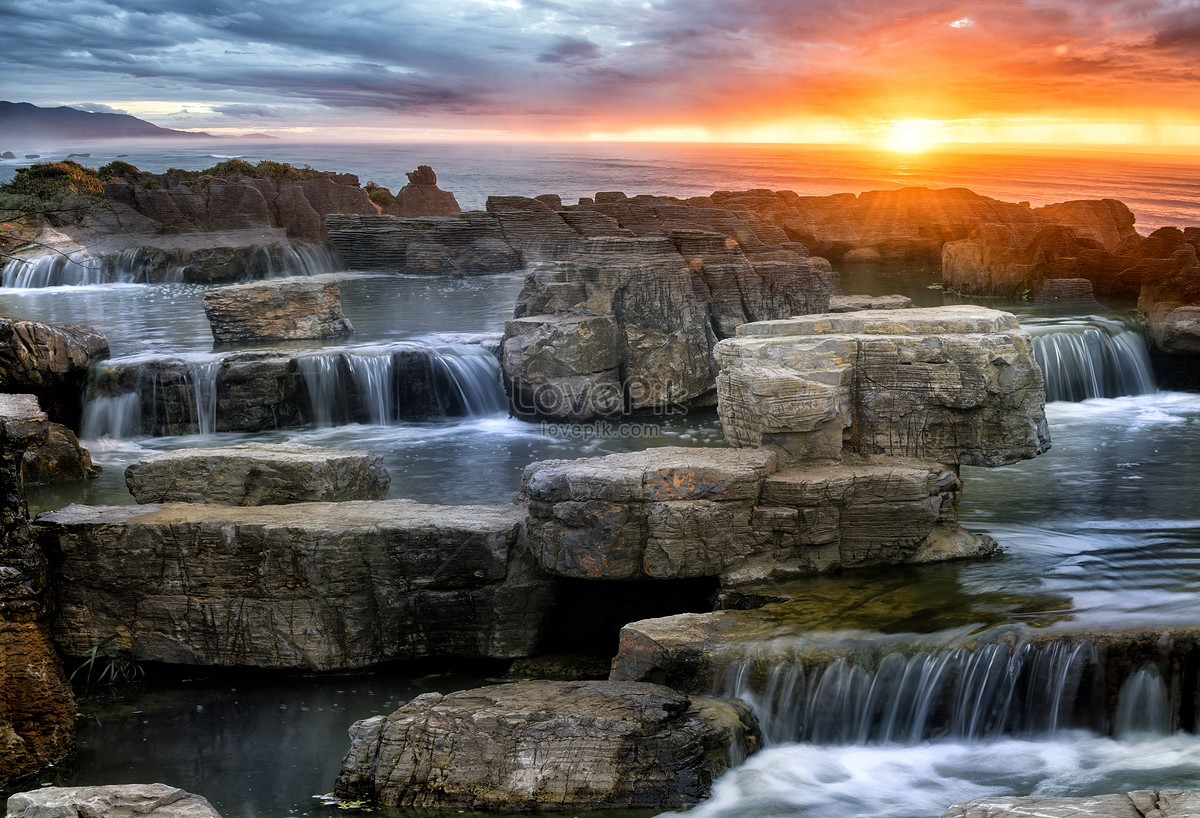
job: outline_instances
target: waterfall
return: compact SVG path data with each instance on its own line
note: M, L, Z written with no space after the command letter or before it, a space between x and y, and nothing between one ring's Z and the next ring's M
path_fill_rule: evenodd
M427 418L484 416L506 412L507 407L498 362L494 354L478 344L449 344L436 346L414 342L407 342L377 349L306 356L298 360L298 368L307 389L310 415L315 425L325 426L356 422L386 426L401 421Z
M1156 392L1156 384L1145 339L1141 331L1119 321L1092 318L1082 322L1035 325L1029 327L1033 337L1033 352L1044 376L1048 401L1079 401L1091 398L1108 398Z
M1065 730L1085 728L1101 733L1105 726L1105 672L1098 649L1089 641L1075 643L1063 640L1039 646L1024 644L1014 647L1007 642L981 644L973 650L958 648L906 655L895 651L877 659L856 655L807 665L799 661L777 662L760 676L751 660L734 660L714 685L714 695L742 698L754 707L769 743L802 741L822 744L917 743L931 739L973 740L1006 737L1052 737ZM1144 709L1147 696L1140 689L1129 694L1131 708Z
M1169 734L1172 724L1172 709L1167 687L1162 677L1151 667L1144 667L1131 674L1121 687L1114 721L1113 734L1120 739Z
M196 362L176 359L150 359L145 361L119 360L109 361L94 369L85 395L81 429L83 439L94 440L101 438L128 439L143 435L212 434L217 431L219 402L218 395L222 362L218 360Z
M49 250L28 259L11 259L0 271L0 285L7 288L39 288L64 285L77 286L117 283L179 283L185 280L184 270L194 263L204 264L205 254L180 249L162 250L150 247L136 246L99 256L81 249L70 252ZM244 278L266 277L275 278L321 274L342 269L342 265L335 251L327 245L304 242L289 242L264 247L244 248L240 256L233 250L231 261L239 267Z

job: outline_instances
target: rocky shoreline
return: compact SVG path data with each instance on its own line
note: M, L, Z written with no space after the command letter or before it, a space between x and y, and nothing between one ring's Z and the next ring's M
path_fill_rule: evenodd
M0 607L5 697L0 698L0 740L14 749L0 782L41 769L68 753L75 708L58 654L78 664L104 640L147 661L182 667L344 672L417 659L511 660L538 657L555 606L585 581L595 601L619 607L629 596L705 587L733 607L624 623L607 682L535 681L418 697L399 710L354 723L336 794L386 805L495 810L680 807L706 799L716 778L762 745L755 690L710 698L738 661L747 685L766 676L758 660L806 615L774 583L838 571L989 557L996 542L958 524L962 466L1005 466L1048 450L1044 383L1027 333L1011 314L970 305L920 309L884 300L832 304L832 268L847 261L940 263L947 286L981 295L1080 297L1084 278L1099 299L1136 299L1160 348L1170 356L1200 353L1200 232L1168 228L1139 237L1128 209L1113 199L1030 208L958 191L901 190L821 198L761 190L682 200L607 193L566 206L556 196L491 198L486 212L460 213L426 167L395 197L360 188L357 179L326 174L291 180L127 176L107 184L108 215L63 234L87 253L104 231L126 230L124 251L190 245L172 264L191 282L243 281L262 271L227 255L207 256L237 224L291 241L328 242L353 269L469 275L526 270L526 281L497 352L513 415L575 421L716 406L730 449L669 448L529 465L512 504L444 506L384 499L389 477L376 456L287 447L182 451L136 463L125 474L139 506L69 506L28 521L23 495L25 453L45 442L51 419L78 431L73 396L140 377L110 368L107 383L88 374L107 354L107 343L91 330L0 318L4 346L0 449L5 478ZM294 355L242 350L216 363L225 383L214 431L259 429L312 422L311 390ZM314 281L298 296L276 282L211 290L214 340L239 347L320 324L319 336L349 332L326 282ZM1054 638L1106 647L1113 676L1101 684L1107 714L1127 676L1154 659L1193 675L1200 663L1193 633L1185 628L1159 633L1066 632ZM1185 814L1192 794L1138 792L1105 800L1100 815L1125 815L1129 804ZM1082 808L1069 803L977 802L951 807L948 816ZM188 422L156 391L138 396L143 416ZM848 656L816 642L794 649L789 661L827 664ZM1038 635L1005 633L988 650L1042 650ZM430 365L415 363L412 380L431 388ZM972 649L987 641L974 636L938 650ZM186 792L136 796L183 804ZM580 628L579 641L602 645L605 637ZM9 813L37 806L14 797ZM13 669L37 666L28 680Z

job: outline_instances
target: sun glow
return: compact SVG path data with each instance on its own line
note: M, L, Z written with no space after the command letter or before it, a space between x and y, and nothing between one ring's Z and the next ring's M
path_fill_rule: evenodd
M885 139L885 146L891 150L901 152L918 152L928 150L941 140L938 132L942 125L941 122L930 120L898 120L891 123Z

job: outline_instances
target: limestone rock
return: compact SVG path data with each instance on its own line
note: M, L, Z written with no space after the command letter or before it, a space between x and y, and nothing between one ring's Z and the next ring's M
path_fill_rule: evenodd
M399 659L437 656L512 658L533 652L551 599L549 581L534 570L521 546L523 510L515 506L432 506L394 500L241 507L188 504L95 507L75 506L40 516L34 525L40 542L58 567L54 579L58 611L53 627L56 642L66 655L83 656L100 640L116 633L118 648L136 646L142 659L170 663L326 670L359 668Z
M164 784L127 784L87 787L49 787L12 795L8 801L7 818L126 818L133 815L149 818L220 818L219 814L205 798Z
M831 296L828 311L833 313L856 312L864 310L894 310L911 308L913 304L911 298L901 295L893 294L881 296L861 295L849 295Z
M339 797L372 800L381 805L513 811L592 809L676 808L696 803L707 796L715 779L757 747L759 728L748 705L736 700L692 698L665 687L641 683L528 681L445 694L425 693L391 714L357 721L350 730L351 746L334 789Z
M1033 301L1039 304L1052 304L1073 307L1100 307L1094 296L1092 282L1086 278L1069 278L1065 279L1047 279Z
M741 326L737 338L723 340L717 347L719 412L728 442L736 446L776 446L794 457L839 459L843 452L913 458L949 464L994 466L1034 457L1050 446L1044 411L1045 396L1041 372L1033 356L1030 339L1011 314L970 306L805 316Z
M0 317L0 390L9 394L26 393L34 395L52 420L72 428L79 428L79 397L86 382L88 371L92 364L108 356L109 342L93 328L78 324L54 325L32 320Z
M956 522L962 485L956 469L932 463L884 458L854 459L841 463L783 465L773 452L762 450L687 449L666 447L604 457L534 463L526 469L522 491L529 505L528 543L543 570L558 576L610 580L719 577L723 584L817 573L844 568L984 556L995 550L995 541L967 533Z
M1048 221L1073 227L1079 236L1094 240L1110 252L1117 253L1131 240L1141 240L1134 227L1135 216L1124 203L1114 199L1078 200L1048 205L1033 209L1034 213Z
M204 308L212 329L214 339L219 343L239 343L269 340L291 340L335 337L353 332L353 328L341 312L340 287L335 279L313 278L302 280L274 281L210 289L204 296Z
M1174 790L1142 790L1129 793L1080 797L1021 796L996 796L977 799L953 805L942 814L942 818L1066 818L1141 818L1152 815L1156 818L1190 818L1200 813L1200 793L1194 791Z
M389 215L401 217L430 216L454 216L462 211L453 193L441 190L437 185L437 176L428 165L420 165L416 170L406 173L409 183L397 192L392 202L383 208L383 212Z
M44 441L50 425L33 396L0 394L0 785L49 766L69 753L73 747L75 708L72 692L50 638L43 614L43 602L47 576L46 559L34 543L29 530L21 469L24 451Z
M1171 352L1200 353L1200 305L1188 305L1173 309L1152 325L1152 331L1155 342L1161 349Z
M93 466L89 451L80 445L77 437L70 429L60 424L50 423L45 443L27 449L23 458L22 471L25 484L45 484L54 482L78 480L95 475L98 471L98 467Z
M385 499L391 479L381 457L366 451L342 451L295 444L241 444L219 448L178 450L145 458L128 466L125 471L126 481L130 491L139 503L185 502L252 506L304 502L324 502Z

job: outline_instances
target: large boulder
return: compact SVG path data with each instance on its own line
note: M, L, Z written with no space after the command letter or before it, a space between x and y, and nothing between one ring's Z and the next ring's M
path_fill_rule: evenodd
M718 234L684 231L665 237L603 237L584 240L583 250L564 262L540 266L529 273L512 318L506 325L502 360L513 411L520 416L581 420L625 412L671 412L712 402L715 373L712 351L716 341L744 322L824 310L829 304L830 281L795 253L790 261L750 262L735 243Z
M50 423L46 442L28 448L23 456L22 474L26 484L46 484L55 482L79 480L93 476L99 472L99 467L93 465L89 450L80 445L76 434L62 424Z
M381 456L365 451L342 451L295 444L241 444L221 448L183 449L148 457L130 464L125 470L126 484L138 503L189 502L252 506L304 502L325 502L385 499L391 479Z
M74 740L75 705L71 689L51 640L43 614L47 579L45 559L29 532L21 469L24 451L44 441L50 424L32 395L0 395L0 785L52 765L71 752Z
M12 795L8 800L7 818L128 818L133 815L148 818L221 818L219 814L205 798L164 784L126 784L85 787L48 787Z
M274 281L214 288L204 294L204 308L216 342L228 344L280 340L316 339L342 336L353 332L353 328L342 312L338 281L328 278L310 278L301 280Z
M947 464L993 466L1030 458L1049 448L1042 374L1033 356L1030 338L1011 314L973 306L946 307L807 316L742 326L737 336L717 345L719 412L727 439L733 446L775 446L792 457L838 459L845 453L913 458Z
M756 748L759 728L748 705L740 701L689 697L662 686L641 683L534 681L484 687L450 694L426 693L389 715L358 721L351 727L351 745L335 787L335 795L349 799L369 799L380 805L499 811L531 811L597 809L670 809L694 804L709 795L713 781Z
M536 462L526 469L522 491L529 505L529 544L542 569L556 576L595 580L718 578L725 584L818 573L852 567L915 563L987 555L995 549L995 541L967 533L956 522L962 485L955 469L934 463L885 458L847 459L844 463L786 464L771 450L667 448L578 460Z
M0 317L0 391L11 394L33 394L53 421L77 429L80 421L80 399L91 365L109 355L109 342L94 329L80 324L54 325L32 320Z
M66 656L84 657L99 641L116 634L118 649L136 649L143 660L185 664L327 670L360 668L400 659L428 657L509 658L527 655L536 647L552 595L550 581L534 570L521 546L524 512L518 506L436 506L393 500L238 507L186 503L99 507L76 506L39 516L34 527L55 568L53 581L58 613L52 627L57 643Z
M1200 813L1200 792L1183 790L1141 790L1127 793L1078 797L1030 796L990 796L952 805L942 814L942 818L1066 818L1141 818L1152 815L1156 818L1190 818Z

